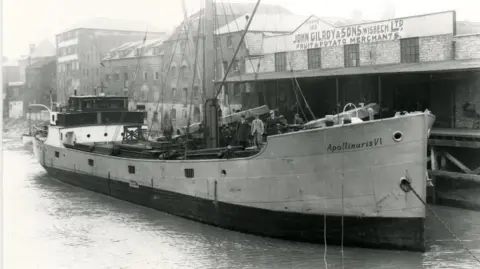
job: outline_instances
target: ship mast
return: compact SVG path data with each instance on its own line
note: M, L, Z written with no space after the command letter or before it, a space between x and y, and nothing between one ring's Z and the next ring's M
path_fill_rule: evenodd
M204 39L203 43L204 55L204 83L203 81L205 102L204 109L204 134L206 146L208 148L217 148L219 143L218 115L219 109L217 96L214 85L215 73L214 75L215 67L215 54L214 37L213 18L214 14L213 9L213 0L205 0L204 19Z

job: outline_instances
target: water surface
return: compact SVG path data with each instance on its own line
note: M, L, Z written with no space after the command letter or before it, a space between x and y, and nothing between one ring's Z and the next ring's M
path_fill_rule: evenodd
M61 183L47 175L41 166L37 164L31 151L23 147L19 140L4 140L3 188L4 196L4 268L12 269L47 268L137 268L141 269L156 268L168 269L179 268L283 268L342 268L363 269L388 268L480 268L474 261L433 217L429 218L427 232L430 248L427 253L420 253L349 248L345 248L342 262L341 247L306 244L248 235L201 224L128 203ZM434 211L445 221L462 241L467 246L480 256L480 212L433 206Z

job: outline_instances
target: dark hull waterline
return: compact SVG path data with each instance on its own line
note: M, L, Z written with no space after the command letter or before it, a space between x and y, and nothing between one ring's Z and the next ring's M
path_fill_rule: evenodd
M424 218L398 218L376 217L326 216L326 227L324 215L319 215L267 210L215 201L144 186L131 186L127 183L106 178L44 166L48 173L62 182L119 199L174 215L211 225L228 229L258 235L297 241L324 244L324 228L326 228L327 244L338 245L342 244L346 246L417 251L425 251Z

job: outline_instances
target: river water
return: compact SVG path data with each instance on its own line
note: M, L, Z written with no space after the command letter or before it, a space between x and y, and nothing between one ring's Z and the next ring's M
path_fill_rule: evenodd
M19 140L4 140L3 156L4 238L4 268L11 269L48 268L136 268L140 269L157 268L165 269L182 268L324 268L352 268L359 269L394 268L480 268L437 220L430 216L428 224L428 237L430 249L427 253L421 253L345 248L342 262L341 247L298 243L243 234L201 224L114 199L64 184L48 176L41 166L37 164L30 149L24 147ZM432 208L472 252L480 257L480 212L440 207Z

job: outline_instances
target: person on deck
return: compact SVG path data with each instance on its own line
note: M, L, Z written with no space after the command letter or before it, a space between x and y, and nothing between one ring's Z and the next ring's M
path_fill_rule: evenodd
M222 146L226 147L226 146L230 145L232 138L232 131L230 127L226 124L223 124L221 130L221 134Z
M296 113L294 117L294 124L299 125L305 124L304 123L304 122L302 118L300 117L298 113Z
M244 149L247 147L247 143L249 135L250 129L250 125L246 120L244 115L242 115L240 120L237 124L235 140L237 145L241 145Z
M169 141L172 139L173 131L174 133L173 125L171 121L168 121L166 124L165 128L164 129L163 134L166 140Z
M273 135L280 134L279 126L281 125L285 126L286 124L279 120L279 118L275 116L275 113L272 109L270 112L270 116L266 121L266 135L268 136Z
M264 130L264 125L258 114L255 117L255 118L252 123L251 129L251 133L253 137L253 144L259 149L262 143Z

